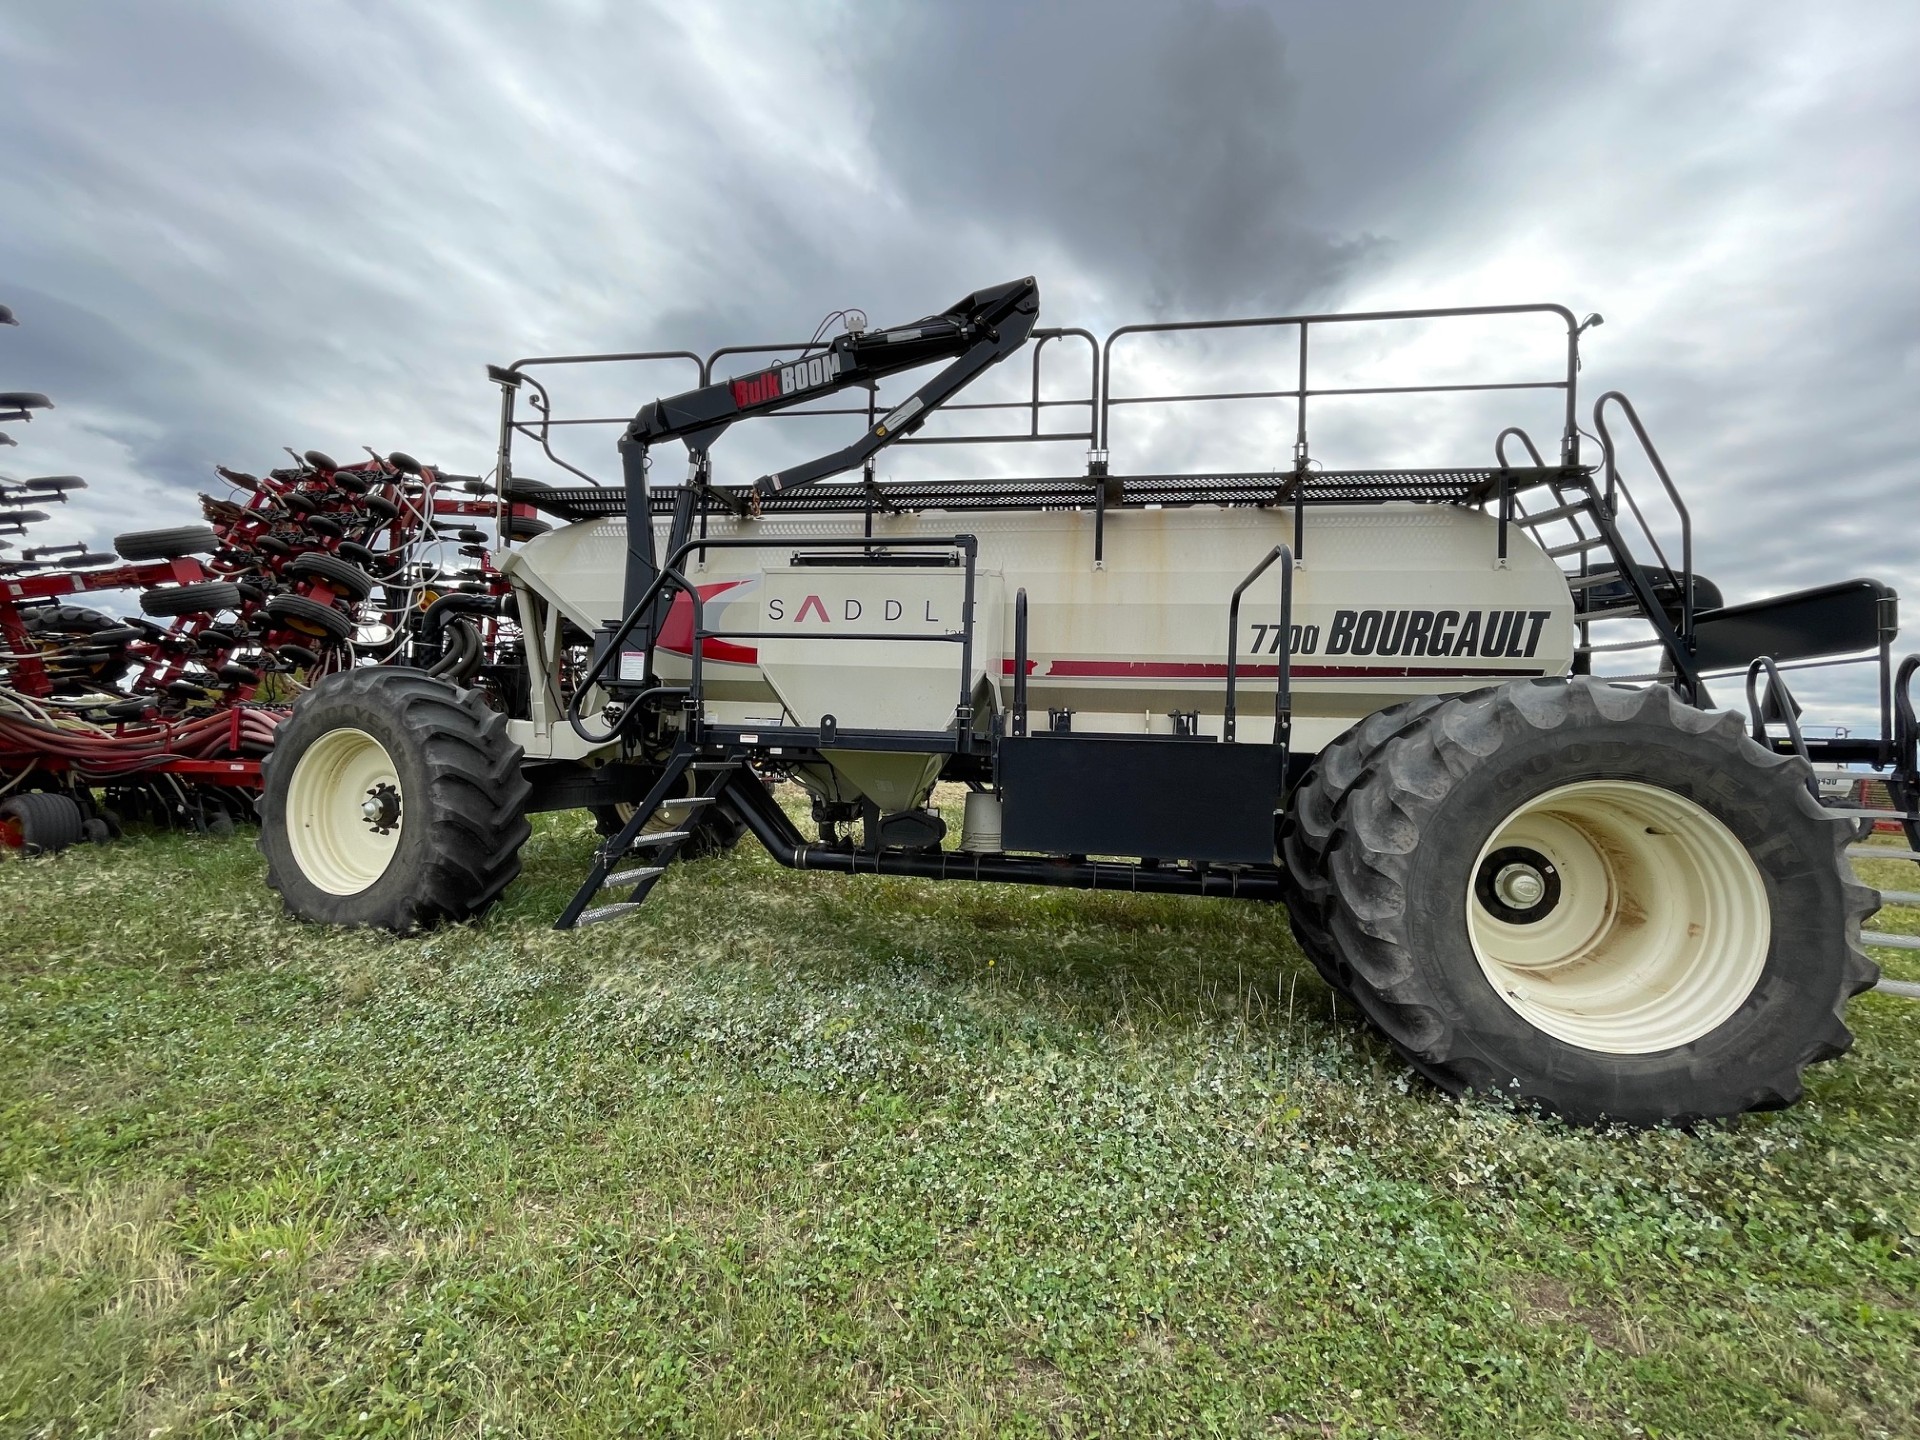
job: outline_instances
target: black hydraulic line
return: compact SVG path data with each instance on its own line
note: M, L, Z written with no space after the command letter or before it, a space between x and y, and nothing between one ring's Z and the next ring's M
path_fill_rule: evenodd
M438 597L425 611L422 618L421 640L430 647L438 641L441 628L452 614L467 614L496 616L501 613L499 597L461 593L453 593Z
M427 674L458 681L478 663L480 648L477 632L467 621L456 619L447 626L448 642L444 653L428 667Z
M1279 873L1272 867L1202 870L1176 865L1149 866L1125 862L1101 862L946 851L862 853L808 843L756 776L744 773L732 782L728 794L734 810L776 861L792 869L950 880L966 880L1138 893L1179 894L1271 901L1281 900Z

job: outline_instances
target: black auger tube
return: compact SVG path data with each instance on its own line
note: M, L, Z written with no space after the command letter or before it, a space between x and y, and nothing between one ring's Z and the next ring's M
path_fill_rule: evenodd
M449 614L468 614L496 616L501 613L501 597L456 592L440 596L423 613L421 624L421 642L430 648L437 645L441 628Z
M1036 885L1091 890L1194 895L1272 902L1281 900L1279 872L1273 868L1203 871L1170 865L1148 866L1122 861L1105 862L999 855L977 855L955 851L862 853L807 843L759 779L749 774L733 779L726 792L730 805L778 864L799 870Z
M465 620L455 620L446 627L447 641L445 652L426 669L429 675L450 679L463 686L477 668L482 656L482 649L477 630Z

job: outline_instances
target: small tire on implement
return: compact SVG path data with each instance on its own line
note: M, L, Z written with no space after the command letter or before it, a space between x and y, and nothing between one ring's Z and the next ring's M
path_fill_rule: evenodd
M191 526L127 533L115 537L114 549L121 558L131 562L178 558L190 555L211 553L220 546L220 539L212 529L204 526Z
M312 637L344 641L352 636L355 628L353 618L337 607L297 595L275 595L269 599L264 608L265 614L275 623Z
M19 849L27 855L54 854L67 848L83 839L85 818L78 804L66 795L48 792L28 792L0 801L0 846Z
M268 863L267 883L281 894L288 912L304 920L406 933L483 914L521 870L519 851L531 830L523 812L531 787L521 774L523 751L507 737L507 717L487 707L479 693L411 669L371 667L329 676L302 696L280 728L264 765L259 848Z
M1860 923L1876 907L1875 893L1853 880L1844 852L1852 828L1829 818L1809 793L1805 763L1753 744L1736 714L1695 711L1663 685L1639 690L1576 677L1511 684L1448 701L1383 745L1342 809L1327 856L1334 889L1330 933L1347 966L1348 994L1409 1062L1448 1092L1495 1095L1582 1123L1682 1123L1789 1105L1801 1095L1803 1068L1846 1051L1845 1002L1878 976L1860 946Z
M1344 967L1327 931L1333 884L1326 872L1326 852L1343 802L1381 745L1442 703L1440 695L1424 695L1369 714L1320 752L1291 798L1279 832L1288 918L1297 941L1321 977L1336 991L1345 992Z
M225 610L237 610L243 602L243 595L234 583L213 580L144 591L140 597L140 607L146 614L158 616L179 616L209 614Z
M287 566L286 574L293 579L318 579L334 591L357 603L370 594L374 584L373 577L350 560L329 553L316 551L300 555Z

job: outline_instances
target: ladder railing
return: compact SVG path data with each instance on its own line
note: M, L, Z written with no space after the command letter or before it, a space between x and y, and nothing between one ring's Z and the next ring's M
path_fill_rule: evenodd
M1240 610L1243 594L1278 561L1282 564L1280 620L1275 652L1278 658L1274 743L1282 757L1282 774L1290 741L1291 719L1290 667L1292 627L1293 557L1290 548L1281 542L1256 564L1233 591L1229 608L1229 629L1226 658L1223 741L1231 743L1235 739L1237 718L1236 695L1238 664L1237 642Z

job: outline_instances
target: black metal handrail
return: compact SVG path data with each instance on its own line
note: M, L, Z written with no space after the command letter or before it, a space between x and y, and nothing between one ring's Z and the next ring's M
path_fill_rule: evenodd
M1750 714L1752 737L1756 743L1771 749L1764 709L1764 703L1771 703L1777 710L1786 727L1794 752L1811 767L1812 761L1795 713L1795 702L1773 658L1761 655L1751 662L1746 671L1746 696ZM1756 682L1763 669L1769 677L1765 702L1756 693ZM1806 784L1816 801L1819 797L1818 782L1810 773Z
M701 385L707 382L707 367L698 354L684 350L522 357L506 367L488 366L489 377L502 387L502 403L496 461L496 492L503 497L512 477L512 439L516 432L538 442L549 461L598 488L600 482L551 451L550 430L555 425L627 423L630 417L614 420L553 418L550 394L542 382L526 372L532 367L673 361L687 361L695 366ZM536 397L531 403L540 416L538 423L515 419L516 393L523 382L531 386Z
M1920 670L1920 655L1911 654L1903 658L1891 688L1894 721L1890 738L1896 753L1892 758L1895 764L1910 772L1920 768L1920 721L1916 720L1915 708L1911 693L1911 683L1916 670Z
M1017 737L1027 736L1028 729L1028 599L1025 587L1017 589L1015 601L1014 671L1011 733Z
M1605 410L1609 402L1616 404L1626 417L1677 515L1681 531L1682 623L1679 635L1691 645L1694 609L1691 522L1690 514L1660 455L1631 402L1619 391L1608 391L1595 402L1593 417L1602 445L1606 487L1605 498L1609 514L1614 513L1615 495L1625 498L1650 545L1670 575L1675 569L1630 491L1619 480L1617 448L1606 423Z
M1102 349L1097 449L1109 449L1111 412L1115 406L1225 400L1292 399L1298 402L1294 462L1297 471L1308 463L1307 400L1314 397L1556 389L1566 393L1562 455L1563 464L1577 464L1579 452L1577 417L1578 336L1581 327L1569 309L1556 304L1542 304L1466 307L1146 323L1122 326L1109 333ZM1309 384L1309 333L1312 326L1549 313L1561 317L1567 329L1567 363L1563 379L1494 383L1312 388ZM1297 386L1287 389L1173 395L1115 396L1111 393L1115 344L1128 335L1285 327L1298 328Z
M1236 734L1237 709L1236 705L1238 620L1243 594L1277 561L1284 561L1282 573L1280 626L1276 652L1278 656L1275 729L1274 744L1284 756L1290 746L1291 706L1290 700L1291 622L1294 562L1291 550L1285 543L1276 544L1234 589L1230 602L1223 731L1223 742L1233 742Z
M1509 437L1516 437L1523 444L1536 467L1545 468L1546 463L1537 447L1525 430L1517 426L1509 426L1497 434L1495 442L1496 460L1502 468L1510 468L1504 451L1505 443Z
M1134 324L1118 327L1101 339L1083 327L1050 327L1034 329L1029 395L1015 400L954 402L940 408L953 411L1026 411L1026 430L964 435L911 435L893 443L904 445L947 445L1083 441L1102 459L1109 446L1112 409L1125 405L1170 404L1209 400L1292 399L1298 402L1294 469L1307 465L1307 400L1314 397L1560 390L1567 396L1561 463L1578 464L1580 432L1575 422L1579 327L1567 308L1549 303ZM1532 314L1556 315L1566 323L1568 366L1562 378L1513 382L1327 387L1309 385L1309 332L1315 326ZM1116 345L1132 334L1291 327L1298 328L1297 385L1292 388L1241 390L1179 395L1114 395L1111 375ZM702 386L709 383L719 362L729 356L799 353L810 347L796 344L724 346L704 356L681 350L525 357L503 370L489 369L503 389L498 475L503 486L511 476L511 446L515 433L536 441L552 463L594 485L601 483L552 451L550 434L555 427L629 424L631 416L556 416L546 387L526 373L530 367L668 361L691 363ZM1048 397L1041 392L1042 357L1050 341L1079 340L1088 343L1089 383L1085 396ZM800 406L772 418L806 416L859 416L871 423L879 413L877 396L869 395L864 405ZM1041 426L1045 410L1082 408L1089 411L1086 428L1046 432ZM514 393L524 380L536 391L537 421L514 417ZM1105 465L1089 465L1092 479L1104 474Z

